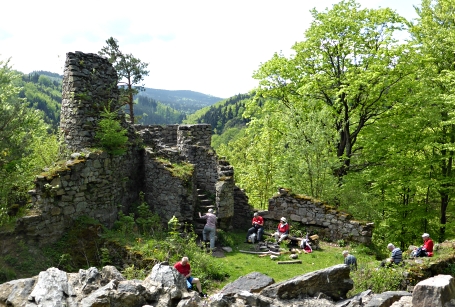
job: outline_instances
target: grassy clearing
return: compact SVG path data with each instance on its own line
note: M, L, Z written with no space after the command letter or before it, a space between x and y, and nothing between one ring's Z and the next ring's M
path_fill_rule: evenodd
M229 253L225 253L225 257L216 259L228 268L229 276L223 281L218 284L220 288L227 284L232 282L239 278L252 272L259 272L272 278L277 282L283 281L299 275L326 268L335 265L343 263L344 259L342 255L343 250L347 249L357 258L359 263L375 261L375 257L371 250L361 245L354 245L350 247L341 247L334 243L320 242L320 249L316 250L309 254L299 254L298 260L302 260L302 264L278 264L277 261L284 261L289 260L289 254L282 255L276 260L271 260L270 257L260 257L254 254L241 253L240 250L255 251L255 245L242 242L244 242L245 233L231 233L235 243L232 247L234 252ZM282 246L285 251L289 249L284 243Z

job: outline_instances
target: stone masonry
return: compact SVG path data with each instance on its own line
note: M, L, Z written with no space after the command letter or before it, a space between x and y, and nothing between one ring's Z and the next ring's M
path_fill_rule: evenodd
M298 223L312 233L317 233L321 239L326 238L335 241L342 239L344 240L368 244L371 242L374 225L367 222L354 220L350 214L338 210L322 202L303 195L293 195L285 189L280 189L278 193L269 200L269 206L268 210L262 214L265 219L270 219L278 221L282 217L287 218L291 226L294 223Z

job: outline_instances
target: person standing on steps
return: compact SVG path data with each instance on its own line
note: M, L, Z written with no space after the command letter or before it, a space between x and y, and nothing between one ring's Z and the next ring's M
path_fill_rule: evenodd
M249 229L248 230L246 238L245 243L248 243L248 238L249 238L251 234L256 233L257 235L257 241L262 241L262 237L264 229L263 230L264 221L262 216L261 216L256 212L255 211L252 221L252 227Z
M199 217L203 219L206 219L206 225L204 226L203 233L203 241L206 242L210 239L210 248L212 251L215 247L216 226L217 218L215 214L213 213L213 209L209 209L207 213L201 217L201 213L199 211Z

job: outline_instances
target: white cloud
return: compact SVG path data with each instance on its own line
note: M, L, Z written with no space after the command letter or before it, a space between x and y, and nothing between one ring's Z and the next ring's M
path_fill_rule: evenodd
M0 24L0 59L10 58L14 68L25 73L37 70L45 70L62 74L66 53L77 51L96 53L105 45L105 40L112 36L118 40L122 51L130 53L149 64L150 75L146 80L146 87L174 90L187 89L225 98L252 90L258 84L251 76L261 63L266 62L276 52L282 51L287 55L294 42L303 40L303 34L311 22L310 9L315 6L320 10L331 6L336 1L322 0L315 2L303 0L242 0L219 1L207 0L128 1L84 0L73 2L50 0L21 0L3 3ZM414 17L412 4L420 4L418 0L360 0L361 4L370 7L391 7L407 18Z

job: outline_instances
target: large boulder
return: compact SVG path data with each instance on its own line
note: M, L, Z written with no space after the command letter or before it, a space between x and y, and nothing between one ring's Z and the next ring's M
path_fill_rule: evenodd
M227 296L232 296L243 291L247 291L253 293L259 293L263 289L268 286L274 283L273 278L258 272L253 272L243 276L242 276L233 282L229 284L222 288L221 293Z
M316 297L320 292L336 301L346 297L347 292L353 288L353 281L349 278L350 270L349 265L341 264L306 274L278 283L269 286L263 289L260 293L263 296L281 299L300 299L310 297Z
M2 284L0 284L0 306L25 306L29 296L33 289L37 280L37 276L32 278L28 278L10 281Z
M34 303L39 306L45 307L62 306L66 304L66 298L73 295L72 287L68 285L67 273L56 268L50 268L47 270L39 273L38 281L34 288L29 297L29 301Z
M448 305L452 306L451 301L453 299L455 299L455 282L454 278L450 275L437 275L437 276L429 278L418 283L414 288L412 299L412 307L426 307L430 306L435 307L444 307Z

